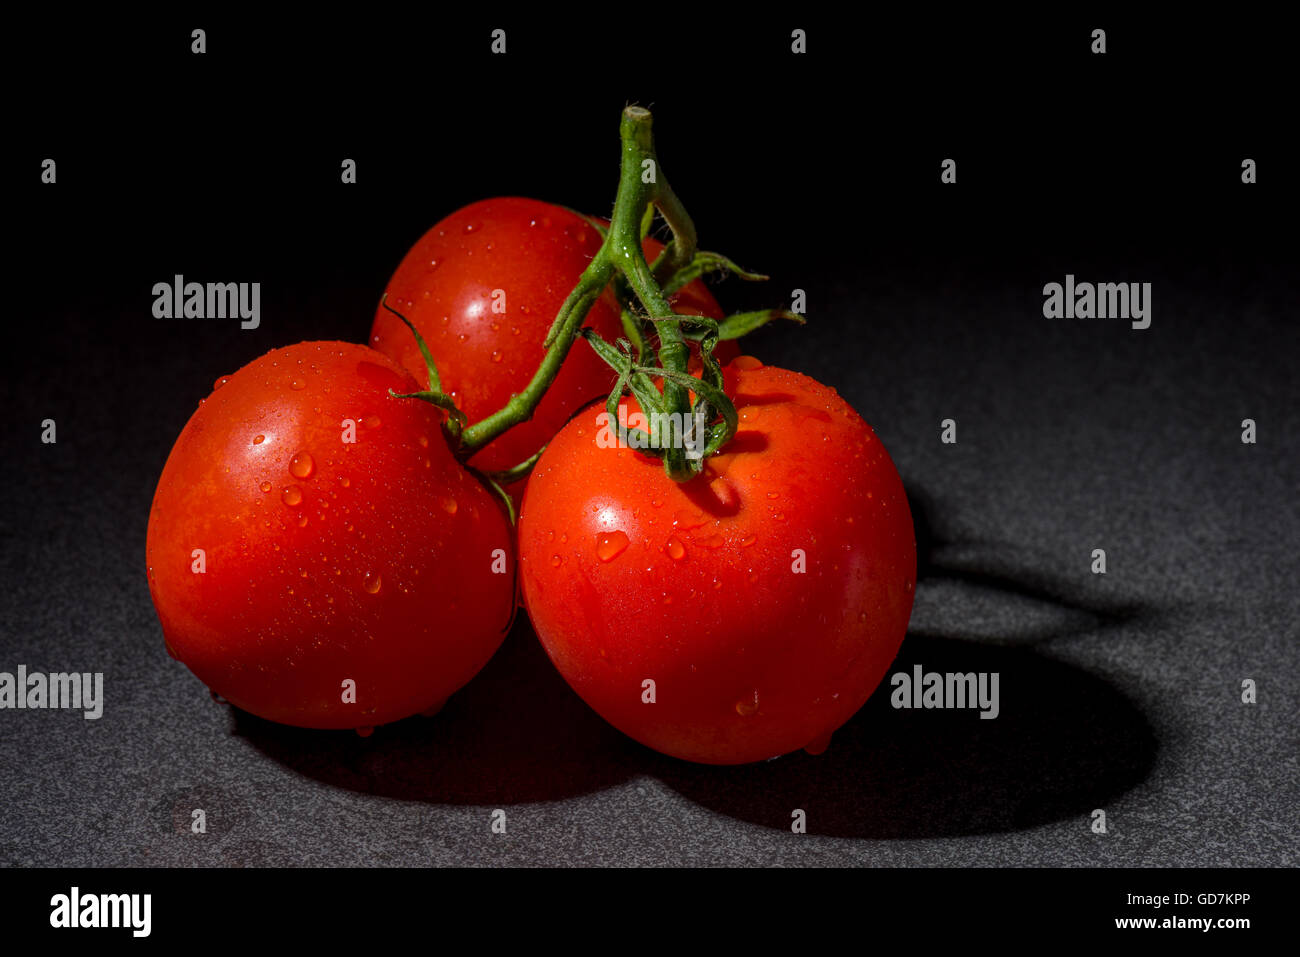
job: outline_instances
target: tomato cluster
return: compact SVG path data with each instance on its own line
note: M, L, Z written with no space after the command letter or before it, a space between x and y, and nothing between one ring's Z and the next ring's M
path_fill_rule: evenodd
M449 412L410 395L437 388L473 424L496 411L527 386L545 355L550 324L603 242L604 223L534 199L500 198L472 204L442 220L415 244L392 276L366 345L313 341L275 350L219 381L178 437L161 476L150 513L147 542L148 581L169 651L230 702L263 718L303 727L365 729L436 708L477 673L500 645L520 595L544 647L576 692L613 725L652 748L689 760L724 764L762 760L805 747L816 752L871 694L898 650L911 611L916 559L911 517L899 475L874 431L832 390L800 374L764 365L724 340L714 353L736 412L737 433L687 481L673 481L658 460L611 426L605 401L617 374L585 344L575 345L533 413L469 454L459 448ZM523 490L517 528L485 473L507 469L546 446ZM607 287L586 314L586 326L611 343L626 332L618 301ZM723 311L697 279L674 291L673 312L722 321ZM437 365L434 373L396 310L419 334ZM627 397L619 419L634 420L641 408ZM647 237L644 254L651 262L665 247Z

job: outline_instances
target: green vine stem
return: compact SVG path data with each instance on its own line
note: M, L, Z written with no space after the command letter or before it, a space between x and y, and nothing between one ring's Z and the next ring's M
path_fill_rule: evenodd
M647 413L667 413L674 433L651 450L663 458L668 475L679 482L690 479L702 469L701 455L688 456L683 434L677 429L695 413L705 413L705 454L712 454L736 432L735 407L723 391L721 371L711 352L720 339L740 335L775 317L798 318L780 310L741 314L721 321L674 313L668 296L707 272L729 272L747 280L766 278L743 270L722 255L698 250L695 226L661 170L653 142L651 111L630 105L622 113L620 175L613 213L607 227L585 216L602 234L602 243L559 310L544 341L547 351L529 383L499 410L470 425L440 390L433 360L422 340L419 344L429 370L430 391L413 395L449 411L448 430L457 442L457 453L464 461L517 424L529 420L559 372L580 331L620 376L608 403L616 407L624 387L632 391ZM582 327L595 301L612 282L621 304L623 328L629 339L616 348ZM653 266L646 261L642 245L657 211L673 234ZM648 341L642 334L653 329L658 339L657 366L643 365ZM691 341L698 343L703 372L698 380L688 373ZM525 474L538 455L507 473L511 479ZM652 385L654 379L662 383L662 394Z

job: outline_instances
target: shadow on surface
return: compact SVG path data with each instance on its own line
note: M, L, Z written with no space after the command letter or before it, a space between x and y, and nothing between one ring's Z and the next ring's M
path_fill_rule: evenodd
M377 728L367 739L351 731L334 732L299 729L269 722L231 707L235 731L273 759L303 775L337 787L404 800L449 804L504 805L571 798L612 786L638 773L639 747L608 725L570 690L548 659L522 611L501 647L483 671L431 718L416 717Z
M806 811L808 832L854 838L927 838L1012 831L1070 817L1081 819L1142 781L1153 766L1158 746L1147 718L1129 699L1103 679L1039 653L1032 647L1071 635L1104 631L1134 618L1141 611L1135 604L1067 594L1069 587L996 545L956 545L936 531L930 520L932 505L921 493L908 490L918 542L918 605L925 589L944 583L952 591L974 592L971 607L993 612L980 635L961 616L944 615L958 635L916 630L917 617L884 681L861 711L835 733L830 748L819 757L800 752L767 763L729 768L694 766L655 756L654 773L682 794L716 812L787 831L794 808ZM999 716L981 720L978 710L893 709L890 676L919 664L924 671L999 673Z

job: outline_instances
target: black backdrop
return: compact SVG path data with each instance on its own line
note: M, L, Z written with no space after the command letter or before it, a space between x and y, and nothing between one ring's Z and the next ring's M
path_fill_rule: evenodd
M1287 136L1293 89L1277 24L1135 23L1122 18L847 20L791 14L702 20L646 9L647 26L614 17L384 18L291 24L217 19L31 23L10 38L22 60L5 157L14 304L5 321L0 669L106 671L105 717L0 712L0 864L425 864L474 863L1294 865L1297 569L1295 150ZM433 721L406 721L367 738L280 728L211 703L204 688L165 653L144 580L144 533L152 489L173 440L211 382L274 347L306 339L364 339L378 294L407 247L440 217L479 197L517 193L605 213L617 182L617 115L628 101L653 108L663 167L696 220L703 244L774 277L766 288L724 281L714 291L731 311L782 302L793 287L808 290L809 325L760 330L746 348L838 387L884 439L912 495L921 559L916 611L897 666L1001 672L1002 716L896 711L878 694L823 754L730 770L687 766L642 749L603 724L555 676L523 619L489 667ZM262 326L153 320L151 286L174 275L262 282ZM1152 282L1153 326L1042 317L1042 286L1069 273L1086 280ZM175 822L187 807L209 807L209 835L196 840ZM492 839L486 815L510 808L509 837ZM808 55L789 54L790 28L808 29ZM809 834L789 834L791 807L808 810ZM939 443L940 419L959 421L958 445ZM1107 548L1109 574L1089 573L1092 548ZM1092 27L1108 29L1108 53L1088 52ZM341 158L358 161L358 184L339 184ZM208 53L189 53L192 27L207 28ZM938 183L943 158L958 160L957 185ZM39 183L43 158L58 159L57 185ZM507 55L487 50L495 26L507 28ZM58 421L58 445L39 443L44 418ZM1259 704L1239 702L1244 678L1259 682ZM1244 417L1258 420L1258 444L1240 443ZM1240 183L1244 157L1258 161L1259 183ZM1111 832L1093 834L1090 813L1101 808Z

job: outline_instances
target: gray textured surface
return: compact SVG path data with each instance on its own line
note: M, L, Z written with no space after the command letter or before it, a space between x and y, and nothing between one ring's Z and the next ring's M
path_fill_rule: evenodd
M1138 334L1117 323L1050 324L1039 312L1042 275L1031 270L1003 284L937 270L879 275L814 291L837 315L865 314L873 333L836 348L818 329L763 331L751 348L834 384L878 428L915 500L923 563L912 626L897 667L1001 673L1001 717L981 722L973 712L893 711L879 693L818 758L802 754L739 770L687 766L647 751L607 727L557 678L522 620L488 668L438 716L379 729L371 738L279 728L222 707L164 648L142 575L145 523L155 477L185 410L149 418L113 388L132 356L102 351L83 361L82 393L35 370L16 370L5 443L0 669L106 671L106 712L99 722L62 712L0 712L0 865L455 864L1296 865L1298 650L1295 334L1279 318L1294 316L1295 285L1281 269L1207 279L1191 267L1160 278L1154 327ZM182 363L139 370L138 389L174 396L195 369L212 376L191 338ZM52 406L60 412L60 444L42 448L27 427ZM1242 445L1238 422L1248 415L1259 420L1259 445ZM207 810L209 834L185 833L191 807ZM958 419L958 445L939 444L939 419ZM1091 810L1104 808L1111 833L1096 836L1088 828ZM1107 549L1109 574L1089 573L1091 548ZM1242 678L1259 682L1259 704L1240 703ZM507 835L489 833L491 809L508 811ZM789 833L791 809L807 811L809 834Z

